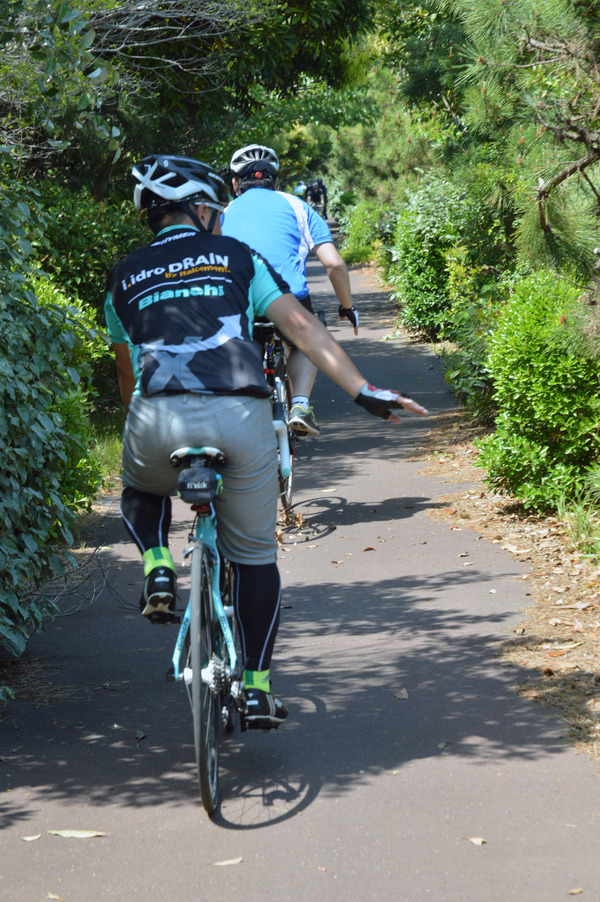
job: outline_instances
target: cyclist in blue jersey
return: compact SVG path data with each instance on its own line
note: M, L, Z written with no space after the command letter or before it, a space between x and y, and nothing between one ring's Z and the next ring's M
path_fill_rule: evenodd
M299 180L295 185L292 192L294 195L303 199L305 198L307 187L303 180Z
M358 335L358 313L352 302L350 279L347 267L334 245L330 231L324 220L303 199L277 190L278 157L274 150L263 145L249 145L234 152L230 163L233 190L237 196L226 210L222 228L223 234L237 238L262 255L285 280L296 297L309 312L313 312L306 275L306 259L312 249L325 268L339 303L338 310L340 318L347 317ZM298 349L294 348L290 353L287 366L293 393L289 424L299 432L319 435L320 431L310 404L310 397L318 368Z
M109 275L105 311L123 400L128 410L123 439L123 486L121 510L126 528L142 554L145 578L140 604L141 613L155 623L174 619L176 576L168 540L171 517L171 495L176 493L177 473L170 464L170 452L182 446L217 446L227 457L221 470L224 492L215 499L219 526L219 548L237 569L235 608L241 634L249 724L265 728L282 723L288 710L271 691L270 665L279 622L281 588L275 535L278 497L277 454L269 391L265 381L260 348L252 338L254 316L265 315L361 406L378 416L398 422L394 408L425 414L423 407L401 394L371 387L319 321L302 308L285 283L261 256L235 239L220 235L220 215L228 201L225 183L211 167L189 158L157 155L148 157L133 168L135 208L146 211L154 239L118 262Z

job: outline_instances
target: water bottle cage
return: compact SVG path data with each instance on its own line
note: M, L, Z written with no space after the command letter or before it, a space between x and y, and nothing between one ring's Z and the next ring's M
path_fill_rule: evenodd
M209 505L221 489L222 479L208 466L198 463L185 468L179 473L178 482L178 493L184 502L194 505Z

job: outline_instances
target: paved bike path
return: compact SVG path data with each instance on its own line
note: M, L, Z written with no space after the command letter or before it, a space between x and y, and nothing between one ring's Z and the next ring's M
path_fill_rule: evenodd
M124 539L116 499L108 499L95 539L102 546L97 565L61 604L66 613L30 642L26 658L32 700L12 705L0 727L0 777L3 787L0 838L0 900L10 902L176 899L185 902L209 898L402 902L428 899L455 902L555 902L580 889L583 899L600 898L600 785L592 762L563 744L560 719L513 694L521 672L499 664L494 651L528 601L525 584L516 578L527 570L495 544L427 517L440 495L462 488L421 473L410 452L433 424L407 415L399 427L372 419L321 376L312 395L323 436L299 442L295 507L303 522L284 533L280 561L285 589L284 610L274 665L276 688L291 708L288 722L273 734L237 733L223 747L222 808L211 823L197 800L189 710L183 689L164 680L175 632L142 623L136 609L141 570L136 551ZM315 307L324 309L331 328L372 382L405 390L436 413L454 406L436 359L426 346L383 339L394 327L387 297L364 274L352 272L353 293L362 318L359 338L337 321L336 306L318 264L310 266ZM46 832L65 829L95 830L106 835L78 840ZM176 559L186 537L183 525L175 530Z

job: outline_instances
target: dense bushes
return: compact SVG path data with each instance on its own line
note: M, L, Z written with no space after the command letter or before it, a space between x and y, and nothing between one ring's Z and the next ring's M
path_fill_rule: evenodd
M596 461L600 448L598 429L600 414L600 363L595 357L584 352L575 353L572 333L578 290L551 272L542 272L517 283L511 298L504 306L489 341L489 367L494 383L495 400L499 411L494 435L481 444L480 461L487 471L487 478L492 486L512 494L533 508L556 507L561 498L574 496L584 488L587 469Z
M113 363L96 324L96 312L104 303L106 271L129 247L147 239L148 234L130 207L96 204L86 192L74 195L53 185L21 187L7 163L0 212L0 398L0 472L4 494L0 517L0 641L12 655L21 655L31 630L39 629L45 615L52 614L52 603L44 596L43 585L48 578L63 574L70 565L68 552L78 514L89 505L100 483L99 467L92 452L90 415L96 386L109 366L111 383L116 387ZM52 278L35 275L35 262L52 274ZM32 199L29 207L17 199L25 192Z
M0 638L9 652L18 656L23 651L31 628L39 628L44 615L51 613L51 604L41 596L24 600L26 591L54 574L64 572L65 562L58 552L59 547L72 544L72 532L77 513L88 504L97 489L98 473L88 454L89 420L89 402L86 389L91 374L88 342L93 341L93 333L83 327L73 308L56 303L57 294L53 291L42 304L17 276L5 274L0 279L0 395L3 400L0 409L0 476L4 492L0 516Z
M367 262L377 257L382 245L386 241L388 229L395 227L395 212L390 210L382 210L378 204L371 200L362 200L352 210L348 217L342 211L338 216L338 220L344 239L341 249L341 253L345 261L349 265Z
M44 238L37 248L37 262L72 303L91 308L99 313L99 321L103 323L103 307L106 295L106 277L115 262L135 247L145 244L152 238L144 217L136 216L131 200L110 204L96 201L85 187L77 193L49 181L39 186L40 198L44 213ZM121 406L113 359L106 344L95 355L93 362L92 385L95 397L95 411L108 415Z
M394 232L392 246L387 248L382 256L386 278L394 289L394 297L398 302L403 323L413 330L420 332L431 338L437 335L443 323L443 314L450 304L446 289L447 275L444 253L455 243L457 235L453 226L451 214L453 203L452 189L450 185L440 185L436 183L409 196L406 207L399 212Z
M409 193L399 212L365 211L364 205L355 211L361 226L348 231L350 241L369 243L398 304L398 319L409 329L436 341L446 368L446 378L458 399L479 422L495 425L495 433L482 444L479 457L489 484L538 510L553 509L582 493L600 456L600 342L578 338L586 324L580 290L571 281L550 270L518 274L507 233L511 213L506 207L499 212L477 200L477 191L465 192L441 179L433 181ZM485 166L481 184L475 186L485 193L491 170ZM394 225L390 235L390 216L394 214Z
M103 309L107 273L117 261L135 247L146 243L152 238L144 220L136 216L131 200L117 204L98 203L85 188L76 193L52 183L44 183L40 188L46 223L45 231L46 247L39 252L38 261L43 270L50 274L65 293L98 310Z

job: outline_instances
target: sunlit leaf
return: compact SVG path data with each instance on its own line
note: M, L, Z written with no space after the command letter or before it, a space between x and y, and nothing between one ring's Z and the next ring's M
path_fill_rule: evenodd
M62 830L47 830L49 834L60 836L66 838L78 838L78 839L107 836L107 834L101 831L70 829L64 829Z

